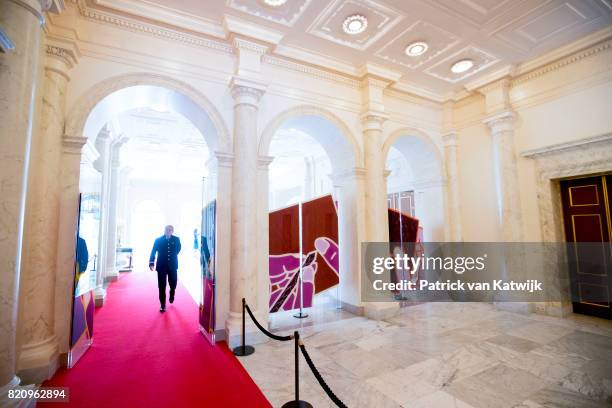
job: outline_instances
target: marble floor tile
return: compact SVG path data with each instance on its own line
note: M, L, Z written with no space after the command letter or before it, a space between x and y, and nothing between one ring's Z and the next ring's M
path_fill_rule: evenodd
M274 328L284 334L297 327L313 361L335 394L350 407L434 407L488 408L519 407L523 408L560 407L605 407L612 399L612 323L591 317L574 315L566 319L535 315L521 315L498 310L491 304L469 303L428 303L402 308L397 315L389 319L377 321L336 310L313 312L311 320L295 321L286 316L277 319ZM293 343L272 341L256 345L256 354L238 359L275 408L294 398ZM330 407L334 406L312 374L304 359L300 355L300 396L316 407Z
M525 371L509 367L503 364L499 364L476 375L454 383L450 385L446 391L455 397L470 404L476 408L507 407L513 407L526 399L531 395L548 385L545 381Z
M474 408L473 406L463 401L444 391L437 391L424 397L420 398L408 405L411 408Z
M540 322L533 322L519 326L507 331L507 334L518 337L541 344L545 344L558 339L574 331L575 329L564 326Z
M551 386L542 389L533 394L526 400L516 406L516 408L546 408L550 407L561 408L597 408L612 407L611 403L604 401L596 401L588 398L581 394L573 392L558 386Z
M540 346L538 343L518 337L513 336L506 334L502 334L495 337L487 339L486 341L515 351L525 353L535 349Z

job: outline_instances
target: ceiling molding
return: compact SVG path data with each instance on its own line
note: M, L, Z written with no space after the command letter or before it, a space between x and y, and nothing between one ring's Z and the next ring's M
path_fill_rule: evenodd
M325 56L293 46L288 46L280 44L275 49L275 54L312 64L321 66L321 67L340 72L347 75L358 76L358 71L354 65L347 63Z
M537 78L560 69L564 67L581 61L585 59L599 54L612 48L612 38L609 39L594 45L588 48L565 57L522 75L521 75L512 80L512 86Z
M223 42L175 30L164 28L158 25L144 22L129 17L103 11L88 6L85 0L76 0L79 11L82 17L102 23L110 24L130 31L143 33L169 40L176 41L192 45L205 47L213 50L229 54L233 53L232 46Z
M263 55L263 63L273 66L275 66L303 73L315 78L327 80L337 83L341 83L352 88L361 88L361 81L355 78L321 69L313 66L300 63L282 57L267 55Z
M397 82L391 86L391 89L396 91L415 95L432 101L441 103L445 101L444 97L438 93L403 81L401 82Z
M365 63L358 68L357 74L359 77L363 77L367 75L372 75L389 81L393 83L398 81L402 76L402 74L394 70L371 63Z
M601 143L606 143L612 141L612 133L606 133L574 141L552 145L541 148L532 149L521 152L521 157L531 158L556 153L563 151L579 149L584 147L585 145L589 145Z
M228 36L233 33L252 38L257 40L276 45L282 40L284 33L247 21L231 16L226 15L224 18L224 27Z
M159 4L150 2L146 0L93 0L93 4L105 7L135 16L164 23L172 22L172 25L195 32L220 38L224 38L225 34L223 26L209 19L204 18L172 8L163 6Z

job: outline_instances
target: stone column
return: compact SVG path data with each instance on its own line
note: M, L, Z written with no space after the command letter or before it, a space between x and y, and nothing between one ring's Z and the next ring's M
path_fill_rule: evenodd
M57 236L59 208L59 175L65 112L65 95L69 79L68 72L76 61L75 54L72 50L47 43L45 64L40 128L33 135L24 238L22 287L20 303L20 332L19 341L22 345L19 353L18 372L23 381L29 383L39 383L49 378L55 372L58 365L58 347L54 332L55 272L57 249L56 240L48 238Z
M517 168L517 163L514 144L514 126L515 114L511 111L504 111L488 118L484 121L490 129L493 143L493 157L498 208L498 219L501 242L520 242L522 238L522 220L520 202L520 191Z
M310 200L316 196L316 180L314 176L315 167L314 158L312 157L304 157L304 162L305 168L304 179L303 183L302 200Z
M105 239L107 232L108 204L109 176L110 178L109 163L111 136L109 129L105 126L99 133L95 141L95 146L99 153L99 157L94 163L94 167L101 175L100 202L100 217L98 241L98 255L96 267L95 307L103 306L105 300L106 292L104 284L106 260L107 239Z
M384 174L386 161L383 153L382 130L382 126L387 117L383 115L374 113L367 113L362 116L362 121L364 136L364 156L366 172L365 185L365 189L367 237L367 241L380 242L384 242L388 241L387 213L386 196L386 186Z
M120 168L118 195L118 208L117 215L118 233L117 240L121 246L126 247L130 240L128 228L130 224L130 211L128 203L129 201L128 190L129 192L130 174L133 169L129 167L124 166ZM121 230L122 234L119 234L119 230Z
M366 170L364 191L366 206L365 212L367 232L365 241L374 242L389 242L387 208L386 171L385 166L386 158L383 154L382 127L387 115L376 112L368 112L361 117L364 131L364 161ZM378 320L393 316L399 309L399 302L364 302L364 313L367 317Z
M255 87L238 80L234 79L231 86L231 90L234 101L234 138L233 142L234 156L232 173L231 242L232 243L230 273L230 315L226 325L229 344L235 344L239 337L241 324L242 298L245 298L252 309L258 306L257 289L257 195L258 141L257 128L258 104L263 92L263 87Z
M216 334L220 340L226 335L225 330L226 321L228 320L230 308L230 287L231 249L232 245L231 238L231 231L232 225L231 221L232 201L230 186L232 182L233 155L222 152L214 152L215 156L217 180L217 218L216 273L215 292L216 294L215 305L216 314L215 329ZM211 162L209 166L211 175L215 169L211 167L215 164Z
M68 353L70 331L72 315L72 300L74 296L73 289L75 267L76 233L78 219L80 166L82 149L88 139L80 136L63 135L62 142L61 168L59 176L59 218L57 240L55 295L55 330L60 354L63 360Z
M261 318L261 321L267 322L269 314L270 283L269 276L269 195L269 165L273 162L273 157L269 156L258 156L258 171L257 175L258 179L257 204L257 229L258 233L257 242L258 270L259 270L257 287L258 301L258 319Z
M20 381L16 374L16 346L18 302L21 266L21 256L28 173L35 101L39 68L41 25L44 21L42 5L47 5L34 0L13 0L1 2L0 10L0 25L16 47L8 53L0 53L0 146L0 228L0 310L0 390L0 406L9 402L4 400L8 388L18 385Z
M340 279L339 286L339 296L342 309L358 315L364 315L364 310L361 300L361 263L360 259L361 247L360 243L365 240L367 226L366 217L366 206L364 200L364 186L366 178L366 170L362 167L357 168L343 169L334 172L331 176L338 202L338 234Z
M120 150L122 146L127 140L127 138L122 138L113 142L111 146L110 155L108 202L108 210L106 242L106 259L104 276L106 281L113 281L117 280L119 276L119 272L116 266L117 232L117 215L119 203L119 194L118 190L119 186L120 168Z
M462 241L460 198L459 189L457 154L457 145L458 137L457 132L452 131L443 135L445 162L446 173L448 214L449 236L450 241L454 242L458 242Z

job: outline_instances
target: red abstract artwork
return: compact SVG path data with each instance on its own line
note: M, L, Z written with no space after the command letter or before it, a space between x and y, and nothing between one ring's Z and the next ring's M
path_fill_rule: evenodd
M302 256L300 256L300 224L298 204L269 213L269 251L270 300L269 304L270 312L300 308L300 299L303 307L311 307L314 295L338 284L339 280L338 221L336 206L330 194L319 198L302 203ZM300 259L302 259L302 295L299 281Z

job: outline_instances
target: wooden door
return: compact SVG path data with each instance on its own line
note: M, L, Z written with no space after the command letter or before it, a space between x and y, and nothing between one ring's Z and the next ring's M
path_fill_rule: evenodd
M571 287L574 312L592 315L612 319L612 301L611 297L612 291L612 221L610 215L610 203L612 180L612 174L602 176L579 178L561 181L561 191L566 241L578 243L600 243L598 244L579 245L569 250Z

